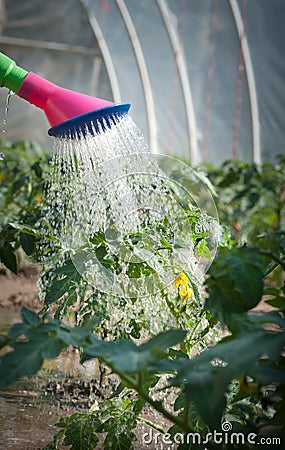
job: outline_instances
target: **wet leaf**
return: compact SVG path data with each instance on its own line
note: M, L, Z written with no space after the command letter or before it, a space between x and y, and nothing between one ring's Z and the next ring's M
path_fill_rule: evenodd
M69 417L65 417L60 420L56 425L64 428L65 434L64 445L71 445L70 450L94 450L99 440L96 433L97 427L101 425L96 418L95 414L87 413L88 414L80 413L75 413Z
M50 305L58 300L66 294L70 296L73 295L81 279L81 277L71 260L67 260L62 266L51 269L44 274L45 279L49 279L49 282L45 284L45 290L41 290L41 294L44 298L45 305Z
M109 449L116 450L128 450L132 449L132 443L135 437L135 436L132 432L132 436L125 434L127 433L111 433L109 432L106 437L104 443L104 448L105 450Z
M207 245L207 243L205 239L203 239L196 245L195 250L195 252L200 256L203 258L207 259L205 260L210 260L211 258L211 254L209 249Z

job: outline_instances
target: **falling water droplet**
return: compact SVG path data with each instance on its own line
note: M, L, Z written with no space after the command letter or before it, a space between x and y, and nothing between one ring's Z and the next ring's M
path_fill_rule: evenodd
M7 131L7 125L8 119L9 107L11 98L14 94L14 92L10 90L7 95L6 100L4 114L3 124L2 133L6 133Z

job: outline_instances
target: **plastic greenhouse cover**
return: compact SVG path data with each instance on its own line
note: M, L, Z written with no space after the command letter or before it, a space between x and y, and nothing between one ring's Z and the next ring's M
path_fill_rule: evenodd
M0 40L0 50L16 60L18 64L62 86L102 98L132 103L131 114L149 142L153 151L182 156L196 163L204 159L217 163L233 156L249 160L253 160L253 140L251 108L251 97L247 81L247 74L241 54L237 31L229 0L73 0L66 2L35 0L0 0L1 23ZM259 122L255 125L259 132L261 157L268 160L283 152L284 133L283 120L285 113L285 93L283 87L285 71L283 28L285 12L284 0L236 0L244 24L253 70L257 97ZM48 125L42 112L14 96L11 101L5 138L13 140L34 139L52 148L52 139L47 136ZM1 112L4 113L7 89L0 89ZM169 32L174 33L181 54L174 50ZM98 30L102 32L103 41L97 42ZM162 11L167 11L167 24Z

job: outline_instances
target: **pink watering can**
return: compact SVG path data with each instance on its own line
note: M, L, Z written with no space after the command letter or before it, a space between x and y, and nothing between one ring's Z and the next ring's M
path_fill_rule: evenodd
M120 116L127 114L131 106L129 103L121 104L115 104L109 101L87 95L63 88L47 80L32 72L28 72L17 65L13 60L0 52L0 85L9 89L19 96L34 105L43 110L51 127L48 131L48 134L55 137L63 137L72 138L86 136L87 132L93 135L105 129L115 123Z

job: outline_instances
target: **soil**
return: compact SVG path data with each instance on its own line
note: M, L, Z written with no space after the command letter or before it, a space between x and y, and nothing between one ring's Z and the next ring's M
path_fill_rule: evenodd
M31 265L22 268L17 275L9 273L4 270L0 271L0 308L11 312L11 315L15 315L18 320L20 309L25 306L34 310L39 310L41 307L38 297L37 280L40 273L40 267ZM3 323L2 317L1 322Z

